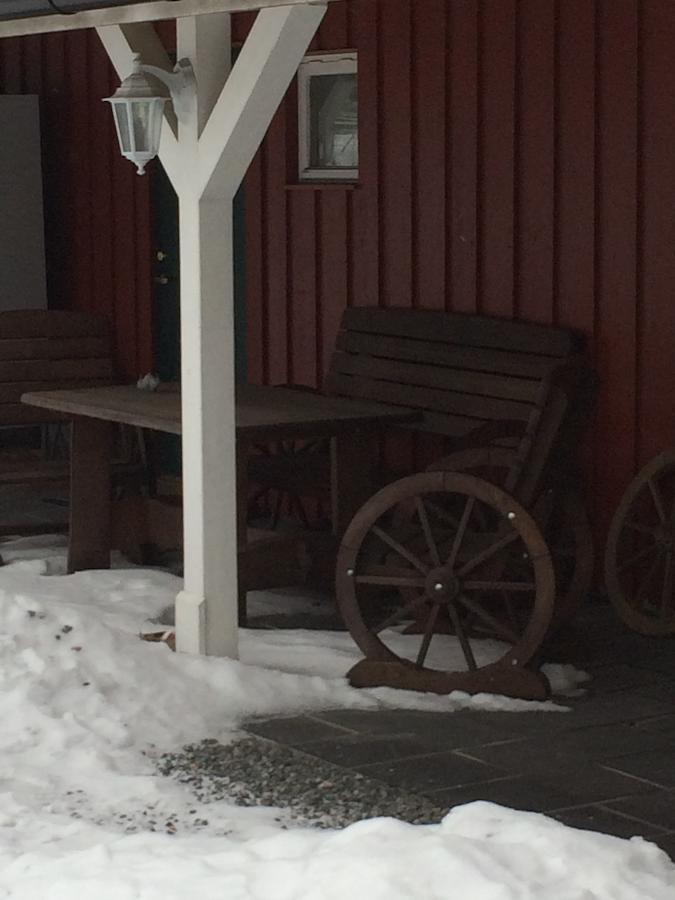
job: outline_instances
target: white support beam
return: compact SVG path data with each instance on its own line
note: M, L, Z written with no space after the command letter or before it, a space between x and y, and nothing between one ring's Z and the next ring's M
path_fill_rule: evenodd
M171 71L173 67L168 55L152 23L136 23L138 24L116 25L97 28L97 33L121 81L131 73L133 53L141 53L143 63ZM169 178L175 187L183 172L180 162L176 118L172 108L169 104L165 112L165 125L162 129L159 157Z
M222 196L234 196L301 61L326 11L326 5L290 6L262 10L257 17L201 136L200 143L200 174L202 193L212 195L216 191Z
M247 167L257 149L286 90L325 13L326 5L268 9L259 14L229 77L225 82L221 48L201 37L194 24L179 20L179 48L186 41L194 42L193 67L203 73L198 80L202 113L213 100L218 86L218 98L197 142L193 139L199 128L198 118L179 127L179 144L187 149L184 163L194 175L190 182L184 182L180 198L182 411L184 526L184 588L176 600L177 650L235 657L238 652L238 627L234 328L232 201Z
M0 21L0 37L15 37L34 34L102 27L110 25L156 21L226 12L256 11L261 8L294 5L305 5L315 0L156 0L156 1L127 6L79 12L74 14L40 16Z
M197 132L195 136L198 139L230 74L231 68L231 16L227 13L207 15L183 19L177 29L177 59L192 59L197 91Z

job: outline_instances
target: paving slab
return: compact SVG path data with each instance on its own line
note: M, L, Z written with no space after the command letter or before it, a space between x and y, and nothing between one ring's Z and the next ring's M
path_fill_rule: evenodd
M447 805L449 809L454 806L479 800L485 800L515 809L537 812L546 812L575 805L577 801L573 795L558 787L524 776L513 776L508 778L455 788L426 792L428 796L440 805Z
M606 760L603 765L616 771L641 778L666 788L675 789L675 753L671 745L670 749L662 750L648 750L644 752Z
M552 817L561 822L572 827L598 832L623 838L630 838L636 836L640 836L648 838L665 833L665 829L659 827L651 823L642 822L635 819L622 816L600 806L585 806L551 813Z
M639 795L602 804L608 808L620 813L630 815L643 821L651 822L670 831L675 832L675 792L667 791L661 791L644 795Z
M492 780L506 774L503 770L479 761L470 759L452 751L407 758L402 760L355 767L362 773L390 785L400 786L408 790L426 792Z

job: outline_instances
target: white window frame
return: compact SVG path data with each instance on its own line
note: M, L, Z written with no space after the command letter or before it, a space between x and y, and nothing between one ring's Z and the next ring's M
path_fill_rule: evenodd
M340 169L310 167L310 80L314 75L358 74L357 53L354 51L337 53L315 54L305 57L298 69L298 120L299 180L304 181L354 181L358 179L359 172L358 168Z

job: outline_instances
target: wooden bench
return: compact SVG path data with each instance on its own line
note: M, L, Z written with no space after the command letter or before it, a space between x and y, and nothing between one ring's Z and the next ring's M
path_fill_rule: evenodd
M63 483L69 479L69 464L67 459L50 458L48 436L51 430L48 426L67 423L67 417L54 412L20 403L21 395L29 391L101 386L115 383L108 320L103 316L80 312L48 310L0 311L0 486L28 484ZM42 448L10 449L2 436L32 426L38 426L43 430ZM15 522L1 526L4 532L44 530L33 522Z
M422 418L403 428L445 436L447 450L499 441L514 444L528 426L533 432L538 424L537 410L543 412L554 396L551 389L554 382L565 390L556 394L556 403L566 417L565 440L570 441L581 426L587 406L581 385L588 382L588 372L583 363L584 339L579 333L566 329L477 315L397 308L359 307L345 310L323 390L328 394L374 401L421 410ZM328 488L326 454L286 448L251 460L251 479L262 486L293 495L313 495ZM540 447L543 457L555 456L553 447Z

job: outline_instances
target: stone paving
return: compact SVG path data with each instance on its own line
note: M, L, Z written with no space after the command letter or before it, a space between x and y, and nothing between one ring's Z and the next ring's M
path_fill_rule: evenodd
M592 674L593 680L582 697L565 700L571 711L518 713L467 710L450 714L389 710L330 710L310 715L249 721L247 731L429 799L446 807L482 799L521 809L542 812L570 825L625 837L641 835L655 842L675 858L675 640L646 638L625 630L608 605L598 602L585 609L551 655L555 661L570 662Z

